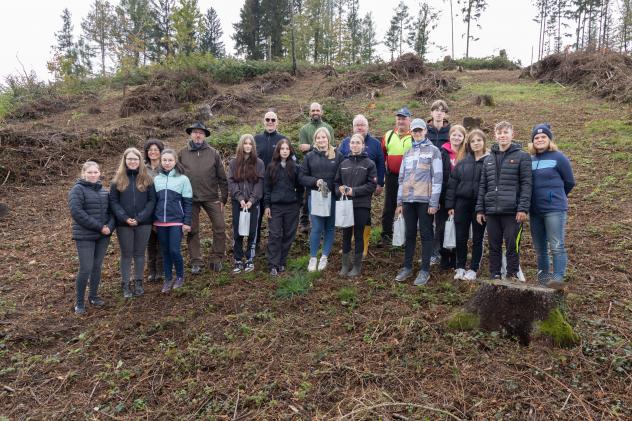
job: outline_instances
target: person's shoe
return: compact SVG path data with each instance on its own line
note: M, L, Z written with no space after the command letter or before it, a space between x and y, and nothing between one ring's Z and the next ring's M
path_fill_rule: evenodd
M197 275L201 273L202 269L200 265L195 265L197 264L193 265L192 264L191 270L191 274L193 275Z
M123 298L127 299L134 297L130 288L130 282L129 280L127 281L122 281L121 285L122 285Z
M98 297L90 298L89 299L90 306L91 305L95 307L100 307L105 305L105 301L101 298L97 296Z
M564 290L566 285L563 279L555 278L557 277L552 276L550 280L547 282L546 286L549 288L554 289L559 291Z
M184 278L182 277L176 277L176 279L172 287L174 290L178 289L182 287L184 283Z
M537 279L539 284L543 286L547 286L548 283L553 279L550 273L543 270L539 270L537 274Z
M283 273L287 270L286 269L284 265L280 265L282 266L279 266L277 270L278 270L278 273Z
M243 268L243 263L240 261L235 261L234 266L232 272L233 274L237 274L242 272Z
M441 260L441 258L442 257L433 255L430 260L430 264L433 265L435 265L440 264Z
M318 263L318 268L317 266L318 271L321 271L325 269L327 265L328 261L328 257L323 255L322 255Z
M466 273L464 269L460 268L456 269L454 279L455 280L466 280L466 276L465 278Z
M163 286L161 290L162 293L168 293L171 289L172 285L172 281L170 280L165 279L163 283Z
M403 282L404 281L412 275L412 268L402 267L399 271L395 278L395 281L399 282Z
M157 277L156 273L152 272L150 272L147 279L149 283L152 283L157 281Z
M308 272L312 272L316 271L317 267L318 261L316 257L310 257L310 258L307 269Z
M350 253L343 253L342 256L342 265L341 269L338 274L343 277L347 276L350 270L351 262Z
M354 255L353 266L351 270L348 274L349 277L356 277L360 275L362 270L362 264L363 256L361 252L360 254L358 254Z
M500 280L502 279L502 275L499 273L495 273L497 274L492 274L490 277L490 279L495 280Z
M223 268L223 264L220 262L215 262L211 264L211 269L216 272L221 272Z
M464 276L464 280L469 281L475 281L477 278L477 272L474 271L470 269L466 271Z
M254 263L252 260L248 260L245 265L244 273L245 272L252 272L255 268Z
M517 274L513 274L507 273L507 274L505 279L511 282L523 282L525 281L521 281Z
M520 282L526 282L526 277L520 267L519 269L515 276L518 280Z
M86 314L86 310L85 305L81 304L82 305L75 305L74 308L74 313L78 315L84 315Z
M134 282L134 288L133 295L138 297L144 294L143 281L142 279L136 279Z
M272 269L271 267L269 274L274 277L278 276L278 272L277 268L273 267Z
M422 286L426 285L428 281L430 276L429 272L428 272L424 270L420 270L414 282L415 287L416 286Z

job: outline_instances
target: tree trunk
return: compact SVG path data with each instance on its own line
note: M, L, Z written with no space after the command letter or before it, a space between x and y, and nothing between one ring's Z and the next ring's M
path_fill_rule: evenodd
M453 2L454 1L450 0L450 4L451 22L451 55L452 59L455 59L454 50L454 21L453 6Z
M465 59L469 58L469 53L470 33L471 16L472 0L470 0L467 13L467 25L466 46L466 52Z

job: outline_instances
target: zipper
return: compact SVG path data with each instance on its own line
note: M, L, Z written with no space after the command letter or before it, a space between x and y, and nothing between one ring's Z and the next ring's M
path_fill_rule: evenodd
M134 214L134 218L136 218L136 202L135 198L136 186L136 179L135 181L136 176L134 175L132 176L133 182L132 188L133 196L133 204Z
M165 192L165 197L163 211L163 218L165 223L167 222L166 219L167 206L168 194L168 184L169 174L166 175Z

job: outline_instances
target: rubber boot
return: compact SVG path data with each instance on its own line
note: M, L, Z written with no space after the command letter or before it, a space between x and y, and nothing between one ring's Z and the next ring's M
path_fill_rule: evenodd
M127 299L132 297L133 296L132 292L130 288L130 281L128 280L126 281L122 281L122 283L123 297Z
M358 254L354 255L353 263L353 267L351 271L348 274L349 277L355 277L360 275L361 274L362 266L362 262L363 258L362 254Z
M347 276L349 272L351 265L350 253L343 253L342 256L342 267L339 273L340 276Z
M133 295L136 296L140 296L144 294L143 284L143 280L141 279L136 279L134 282L134 290Z
M369 241L370 241L371 227L367 225L367 226L364 227L363 236L363 256L366 257L368 253Z

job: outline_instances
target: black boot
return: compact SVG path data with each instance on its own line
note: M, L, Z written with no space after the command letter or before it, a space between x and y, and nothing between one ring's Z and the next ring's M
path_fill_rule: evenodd
M124 298L129 299L127 298L132 298L133 295L131 290L130 287L130 281L128 280L126 281L122 281L122 289Z
M350 253L343 253L342 258L342 267L339 273L340 276L347 276L349 272L351 264L350 255Z
M134 290L133 295L135 296L139 296L143 295L144 291L143 286L143 280L141 279L136 279L134 282Z
M363 258L362 253L358 254L354 255L353 263L353 267L351 271L348 274L349 277L355 277L360 275L362 270L362 262Z

